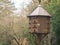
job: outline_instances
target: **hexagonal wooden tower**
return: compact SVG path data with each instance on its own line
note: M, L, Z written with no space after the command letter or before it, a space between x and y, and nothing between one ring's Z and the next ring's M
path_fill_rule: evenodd
M29 27L30 33L41 34L46 34L50 32L50 19L51 15L44 9L43 8L41 5L37 5L39 6L29 15L28 14L29 22Z

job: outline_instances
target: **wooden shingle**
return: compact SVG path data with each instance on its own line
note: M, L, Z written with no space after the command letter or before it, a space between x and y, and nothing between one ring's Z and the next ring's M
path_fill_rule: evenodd
M28 14L28 18L30 16L50 16L48 17L52 16L40 5L38 5L38 6L29 16Z

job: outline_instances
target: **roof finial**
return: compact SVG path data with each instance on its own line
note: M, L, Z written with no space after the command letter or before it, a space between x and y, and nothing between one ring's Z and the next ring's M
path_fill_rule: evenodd
M38 0L39 2L40 5L41 0Z

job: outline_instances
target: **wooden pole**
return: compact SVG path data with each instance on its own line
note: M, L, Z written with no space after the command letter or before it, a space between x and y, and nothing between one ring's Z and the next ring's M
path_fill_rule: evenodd
M36 45L40 45L41 43L41 35L37 34L39 35L35 34L35 37Z

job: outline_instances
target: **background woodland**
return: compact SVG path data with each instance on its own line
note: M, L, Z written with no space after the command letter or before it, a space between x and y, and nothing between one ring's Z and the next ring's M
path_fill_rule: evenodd
M22 13L21 11L21 15L20 13L16 14L14 12L16 9L14 5L14 3L12 3L8 0L0 0L0 45L31 45L35 45L34 40L34 36L29 33L29 29L27 28L29 28L28 24L29 22L27 16L28 15L36 8L38 4L38 0L32 0L32 2L26 7L28 8L23 8ZM52 40L51 38L52 42L51 40L52 44L53 45L60 45L60 0L42 0L41 4L45 10L46 9L48 11L51 16L52 14L51 22L51 26L52 30L51 35L52 33ZM21 16L18 16L19 15ZM27 44L25 44L25 43L26 43Z

